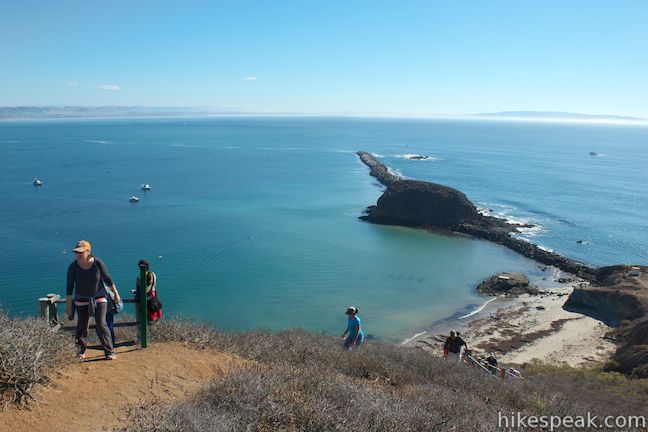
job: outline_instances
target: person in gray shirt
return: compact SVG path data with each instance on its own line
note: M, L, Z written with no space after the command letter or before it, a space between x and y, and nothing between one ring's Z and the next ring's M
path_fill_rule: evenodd
M94 316L100 339L107 360L115 360L116 356L110 332L106 320L106 316L108 304L107 295L107 289L111 290L114 294L117 303L120 299L117 289L102 260L92 255L90 242L81 239L73 250L76 255L76 260L69 265L67 273L66 308L66 314L71 321L75 317L72 308L73 301L76 308L78 316L75 338L75 342L78 349L77 358L81 360L85 358L85 353L87 346L86 340L90 316Z

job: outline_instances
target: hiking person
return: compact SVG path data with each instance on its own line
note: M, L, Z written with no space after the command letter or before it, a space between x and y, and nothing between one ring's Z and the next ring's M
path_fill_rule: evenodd
M145 259L141 259L138 263L138 267L144 267L146 272L146 281L147 285L146 287L147 307L148 321L153 322L157 321L163 316L162 305L158 298L156 289L157 277L153 271L150 271L150 262ZM136 280L136 287L133 291L139 300L140 277L138 276Z
M75 343L78 349L77 358L83 361L87 347L86 339L88 330L90 316L94 317L100 341L107 360L116 360L116 356L110 332L106 320L108 304L107 295L107 288L113 292L116 302L120 301L119 293L102 260L92 255L90 242L81 239L72 251L76 254L76 260L69 265L67 273L66 306L66 314L69 320L74 319L73 302L76 309L78 318L75 335Z
M443 350L443 357L446 358L448 357L449 353L449 347L450 341L454 339L456 337L454 331L450 331L449 337L447 337L444 343Z
M488 357L487 357L486 361L488 365L488 369L490 370L492 374L496 374L499 369L498 364L498 362L493 352L490 352Z
M345 313L348 317L347 329L344 332L341 338L345 340L343 345L345 350L351 351L355 348L356 352L361 344L362 344L364 337L363 331L361 327L361 320L357 315L359 311L357 307L351 306L347 308Z
M444 357L449 358L454 361L459 362L461 361L461 349L463 345L466 349L467 347L466 343L460 336L458 332L451 331L449 336L446 340L444 344Z

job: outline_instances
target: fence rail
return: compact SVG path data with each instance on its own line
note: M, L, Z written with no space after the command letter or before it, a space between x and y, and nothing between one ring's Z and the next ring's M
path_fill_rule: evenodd
M63 327L62 323L59 320L59 313L57 305L66 303L66 298L58 294L47 294L46 296L38 299L39 305L39 317L45 321L50 326L53 331L57 331L63 329L69 329L69 327ZM147 325L142 323L142 307L136 307L136 321L114 323L114 327L120 327L139 326L141 327ZM122 298L122 303L132 303L137 305L140 303L140 299L134 298ZM146 332L140 331L140 342L143 348L145 348L147 344L146 337ZM144 316L144 322L146 323L148 317L146 313Z
M479 361L471 355L466 356L473 365L477 366L487 373L494 377L499 377L503 379L522 379L522 377L516 373L512 372L507 369L494 366L490 365L486 366Z

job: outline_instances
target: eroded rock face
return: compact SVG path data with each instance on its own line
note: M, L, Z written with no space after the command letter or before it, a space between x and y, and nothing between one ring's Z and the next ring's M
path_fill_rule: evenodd
M475 207L462 192L452 188L434 183L411 180L401 180L391 184L379 199L376 206L369 209L366 220L377 223L415 227L422 227L427 226L451 229L465 222L476 222L480 216Z
M574 289L564 307L568 310L572 310L587 314L617 328L612 333L622 341L607 369L641 377L648 378L648 267L617 265L597 269L595 279L590 287L582 287Z
M583 288L575 288L564 305L564 309L586 314L604 322L610 326L619 326L622 321L633 320L643 317L647 312L639 299L631 293L621 291L617 289L608 289L597 287L587 287Z
M648 378L648 319L644 319L623 330L620 336L624 343L617 351L612 359L613 361L607 369L643 378Z
M519 273L500 273L489 278L478 285L477 290L480 294L496 296L497 295L503 294L515 296L523 294L530 294L535 295L539 293L538 287L529 284L529 280L527 276Z

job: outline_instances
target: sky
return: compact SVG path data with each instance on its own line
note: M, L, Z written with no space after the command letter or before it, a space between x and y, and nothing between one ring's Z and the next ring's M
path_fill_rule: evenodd
M36 105L127 106L134 105L176 107L208 106L227 110L278 113L335 114L469 114L508 111L556 111L648 117L648 1L513 0L455 1L427 0L213 0L209 1L91 0L0 0L0 106Z

